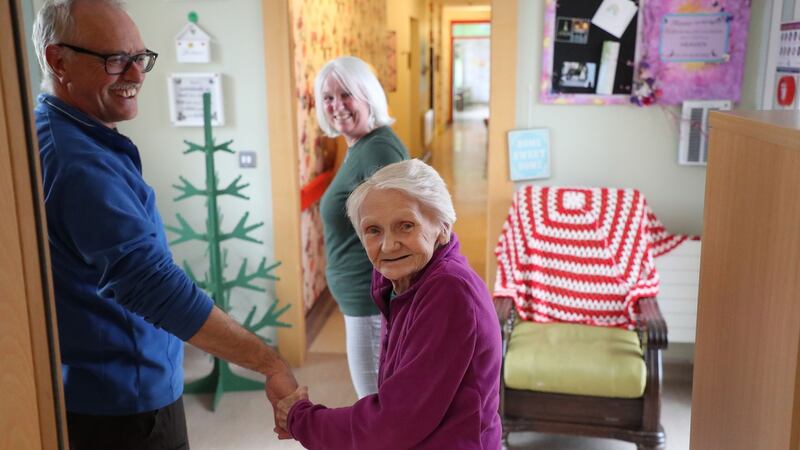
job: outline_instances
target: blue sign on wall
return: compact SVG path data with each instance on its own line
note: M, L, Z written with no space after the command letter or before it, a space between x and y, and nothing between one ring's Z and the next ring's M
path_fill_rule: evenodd
M512 181L546 178L550 177L550 161L549 146L550 140L549 129L536 129L514 130L508 132L510 176Z

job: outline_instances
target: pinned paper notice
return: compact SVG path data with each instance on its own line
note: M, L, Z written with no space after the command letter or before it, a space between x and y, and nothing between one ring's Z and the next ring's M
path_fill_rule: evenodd
M638 8L635 3L630 0L604 0L592 19L592 23L618 38L621 38L633 18L636 14Z
M596 93L603 95L613 95L614 83L617 68L620 43L613 41L605 41L603 45L601 57L600 69L598 77Z

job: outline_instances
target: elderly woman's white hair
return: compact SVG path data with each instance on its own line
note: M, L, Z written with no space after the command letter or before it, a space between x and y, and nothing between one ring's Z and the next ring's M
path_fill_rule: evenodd
M347 91L357 99L368 104L370 113L368 127L370 131L378 127L390 125L395 121L388 113L388 106L385 92L367 63L357 57L349 56L343 56L332 60L325 64L318 73L315 80L315 99L317 120L320 127L327 136L335 137L340 134L329 122L324 110L322 93L323 85L330 76L334 77Z
M450 194L443 179L432 167L417 159L412 159L391 164L383 167L353 190L346 203L347 214L357 233L361 238L361 233L359 224L361 219L360 208L369 193L379 190L397 190L415 200L442 225L442 244L447 243L450 239L452 227L456 220L456 215Z
M71 12L72 6L79 0L46 0L38 12L33 28L32 39L43 77L41 87L45 92L52 92L54 74L46 59L46 50L49 45L64 42L75 37L76 32ZM124 0L92 0L105 3L124 11L125 5Z

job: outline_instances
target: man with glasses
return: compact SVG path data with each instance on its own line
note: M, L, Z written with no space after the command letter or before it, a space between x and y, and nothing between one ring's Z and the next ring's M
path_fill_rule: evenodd
M32 37L45 79L36 114L58 322L64 388L71 449L188 449L182 394L183 388L183 340L219 357L267 376L267 392L273 404L298 387L289 369L277 353L214 306L212 302L172 260L152 189L142 178L140 157L136 145L116 130L116 124L137 116L137 97L147 73L153 68L158 55L144 47L139 31L118 0L46 0L37 16Z

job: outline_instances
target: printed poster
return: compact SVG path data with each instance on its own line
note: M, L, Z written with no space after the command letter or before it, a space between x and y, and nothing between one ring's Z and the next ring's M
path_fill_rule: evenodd
M510 173L511 181L550 178L550 140L549 129L541 129L535 129L513 130L508 132L508 142Z

